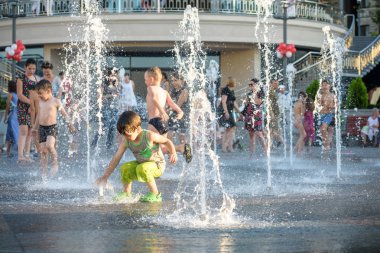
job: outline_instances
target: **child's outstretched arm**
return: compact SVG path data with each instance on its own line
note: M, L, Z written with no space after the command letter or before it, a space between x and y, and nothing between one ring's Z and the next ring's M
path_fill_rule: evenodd
M176 113L177 111L177 119L181 119L182 118L184 114L180 107L175 103L174 102L171 97L169 93L167 91L167 99L166 101L170 108L174 110Z
M156 144L163 144L168 151L169 153L169 162L173 164L177 162L177 154L173 142L171 141L167 138L163 136L153 132L149 132L149 133L148 137L151 143Z
M65 118L66 122L68 125L68 127L71 132L75 132L76 130L73 126L71 122L71 120L69 116L66 111L62 105L61 101L59 101L61 100L56 98L58 110L60 111L61 115Z
M118 165L123 155L127 148L125 143L125 139L123 137L123 140L119 146L118 150L117 151L111 160L104 173L103 176L99 177L96 181L97 186L98 185L103 184L105 185L106 184L109 177L113 172Z

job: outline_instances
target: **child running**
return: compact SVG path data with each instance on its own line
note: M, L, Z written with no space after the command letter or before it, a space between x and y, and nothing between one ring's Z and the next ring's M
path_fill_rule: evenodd
M109 177L118 165L124 153L127 149L131 150L136 160L124 163L121 167L121 180L125 190L114 199L120 201L131 197L132 186L132 182L136 180L147 184L149 191L146 195L140 198L141 202L162 202L162 195L158 190L155 180L155 178L162 176L165 169L166 163L160 147L161 143L170 152L169 161L174 164L177 160L177 156L174 145L168 138L148 130L142 129L140 116L136 113L132 111L125 111L120 116L117 123L117 130L122 135L123 139L116 153L111 160L103 176L97 179L95 183L105 185Z
M59 99L53 97L52 90L52 84L47 80L43 79L37 83L36 90L40 100L38 106L39 106L35 124L33 127L33 132L36 132L38 127L39 137L39 142L41 145L41 157L40 161L42 172L42 177L44 181L48 175L48 154L50 153L51 158L52 162L52 168L50 174L51 177L55 176L58 171L58 157L57 152L55 148L55 144L57 132L57 115L58 111L65 117L66 121L70 130L74 133L74 129L69 121L69 118Z
M149 122L148 129L166 137L168 130L167 123L169 117L165 110L165 106L166 104L173 110L177 113L177 120L180 120L183 116L183 112L179 106L174 103L170 95L167 91L160 87L162 76L160 68L156 67L152 67L145 72L144 77L145 84L147 85L147 94L146 99ZM191 162L192 158L192 154L191 149L189 144L182 144L175 147L178 152L182 152L184 156L187 163Z

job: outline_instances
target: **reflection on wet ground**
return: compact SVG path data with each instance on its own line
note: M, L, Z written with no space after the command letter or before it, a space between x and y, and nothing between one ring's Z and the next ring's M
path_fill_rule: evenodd
M279 154L274 155L272 163L272 188L266 188L266 161L262 158L256 159L250 158L246 153L223 154L221 158L221 172L224 188L236 200L236 207L231 220L199 227L186 217L174 220L170 216L176 208L172 194L176 189L181 171L182 161L177 165L169 167L162 178L158 180L158 186L163 193L164 203L154 204L131 203L127 204L115 204L111 199L111 193L107 191L104 199L98 198L98 189L91 183L86 182L85 167L76 161L61 159L61 172L57 178L44 184L40 181L37 164L29 167L20 167L12 160L2 157L0 161L0 252L380 252L380 162L378 158L378 149L358 149L344 150L343 157L342 178L337 180L333 157L331 161L321 160L315 151L310 158L302 158L296 159L294 168L290 168L287 161ZM110 179L116 190L122 189L116 171ZM134 186L134 192L144 194L146 190L144 185L137 182ZM217 201L210 192L209 202Z

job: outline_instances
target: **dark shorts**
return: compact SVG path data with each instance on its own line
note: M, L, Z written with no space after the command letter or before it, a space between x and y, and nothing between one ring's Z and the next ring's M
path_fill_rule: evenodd
M154 127L158 131L160 135L166 134L168 131L168 129L166 125L162 120L161 118L158 117L150 119L148 123Z
M46 126L39 125L39 143L42 143L47 141L47 137L49 136L53 136L55 139L57 135L57 126L55 123L54 125Z

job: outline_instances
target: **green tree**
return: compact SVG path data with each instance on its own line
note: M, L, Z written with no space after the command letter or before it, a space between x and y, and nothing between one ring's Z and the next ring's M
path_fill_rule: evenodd
M7 98L4 97L4 98L0 96L0 110L5 110L6 106L6 102Z
M307 92L308 97L312 98L314 100L319 88L319 82L318 80L314 80L306 89L306 94Z
M348 89L347 95L346 106L346 107L350 109L354 108L363 109L368 107L368 94L367 89L363 81L360 77L357 78L352 80Z

